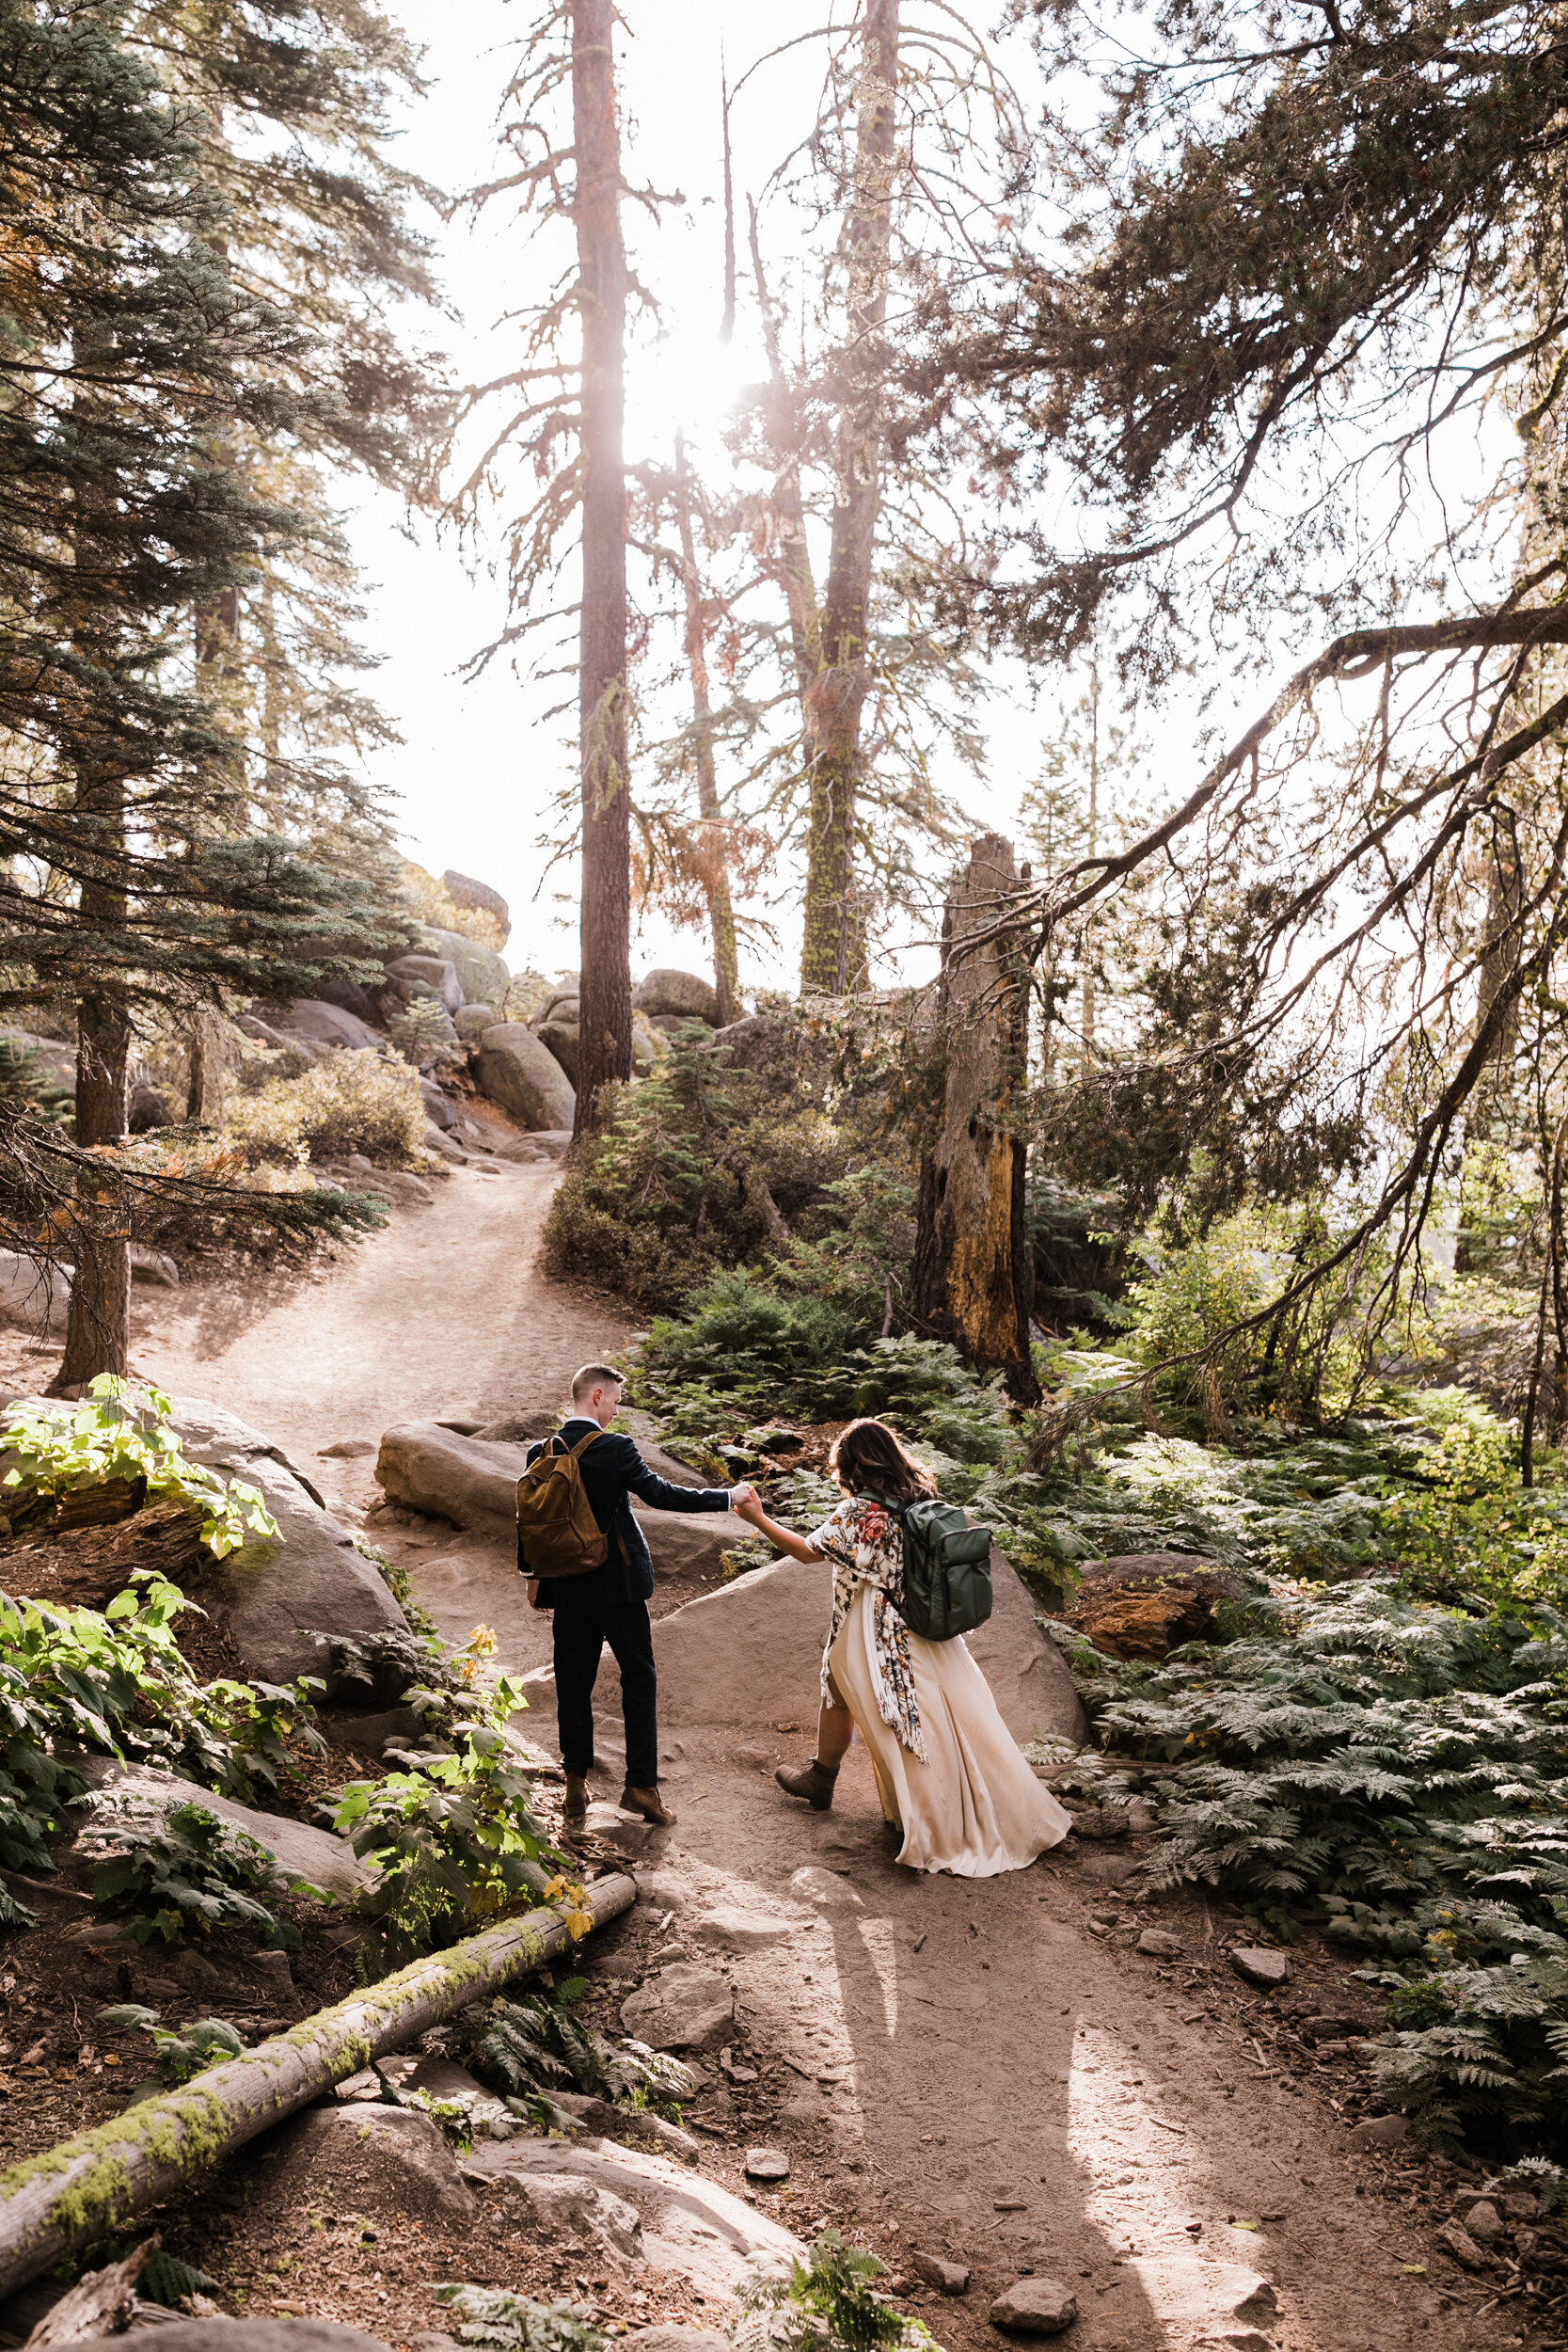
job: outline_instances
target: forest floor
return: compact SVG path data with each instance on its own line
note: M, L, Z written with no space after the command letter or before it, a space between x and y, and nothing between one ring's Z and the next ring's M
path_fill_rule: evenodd
M594 2004L606 2016L670 1941L710 1947L736 1981L746 2084L707 2061L687 2121L704 2138L704 2169L809 2237L831 2223L886 2260L910 2308L953 2350L1003 2342L986 2319L992 2295L1028 2269L1061 2280L1082 2313L1068 2341L1097 2352L1230 2344L1244 2352L1536 2344L1505 2267L1467 2276L1435 2238L1463 2176L1442 2161L1356 2142L1338 2106L1354 2059L1316 2059L1288 2030L1299 2017L1366 2010L1341 1955L1306 1941L1278 1994L1251 1992L1227 1964L1240 1916L1194 1898L1155 1903L1130 1889L1137 1847L1069 1844L1027 1871L978 1883L911 1875L886 1859L869 1766L857 1743L827 1816L794 1807L772 1786L772 1765L809 1754L815 1693L801 1690L797 1722L759 1722L748 1737L664 1721L667 1791L680 1820L637 1865L642 1897L632 1915L593 1941ZM555 1170L499 1163L495 1174L457 1168L429 1207L398 1208L386 1230L316 1271L135 1295L135 1371L182 1396L214 1399L269 1435L319 1483L330 1508L409 1568L417 1595L450 1637L492 1624L502 1666L523 1673L547 1658L547 1628L527 1611L506 1547L380 1506L372 1452L347 1458L320 1451L414 1418L485 1421L559 1402L575 1364L623 1343L629 1327L613 1306L545 1281L534 1261ZM444 2322L424 2290L431 2277L468 2275L550 2294L582 2285L523 2247L511 2272L451 2246L435 2270L418 2245L335 2247L242 2197L240 2175L217 2198L252 2311L295 2309L357 2321L396 2344ZM910 2268L916 2249L970 2265L974 2282L955 2300L921 2285ZM747 2186L743 2152L759 2139L789 2150L793 2175L779 2192ZM17 1345L0 1363L0 1378L40 1387L48 1367ZM1133 1949L1146 1924L1181 1939L1174 1963ZM689 2296L625 2305L625 2319L693 2313ZM613 1765L619 1724L603 1724L602 1754Z

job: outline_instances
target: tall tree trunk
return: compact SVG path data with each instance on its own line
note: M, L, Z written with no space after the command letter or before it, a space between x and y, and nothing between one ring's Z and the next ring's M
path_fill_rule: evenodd
M875 537L879 514L885 401L883 338L890 258L900 0L865 0L854 180L845 239L850 280L849 331L841 361L843 390L835 462L836 483L819 664L806 699L810 807L801 991L838 993L866 986L865 924L855 883L856 794L861 766L861 717L869 685L869 612Z
M1086 854L1092 860L1098 849L1100 765L1100 676L1097 651L1090 658L1090 750ZM1094 1066L1096 1003L1094 977L1090 964L1085 961L1082 982L1082 1068L1086 1077Z
M123 954L129 904L126 883L127 813L125 779L117 767L88 748L77 757L73 806L78 840L90 861L79 889L78 913L86 973L78 1002L74 1140L83 1147L118 1146L125 1137L131 1024L125 996L113 977ZM128 1219L103 1199L103 1187L84 1172L76 1181L80 1205L72 1232L73 1275L64 1354L49 1392L69 1394L101 1374L125 1374L129 1349L130 1242ZM112 610L102 590L115 562L109 527L115 493L100 477L78 489L71 523L74 563L94 583L76 644L83 659L111 673L117 655ZM112 336L95 322L77 341L76 352L90 384L93 357L112 348ZM98 426L92 391L76 395L85 437L90 439Z
M581 411L582 501L579 707L582 818L580 1024L575 1132L578 1136L604 1123L606 1088L631 1076L632 1044L629 961L629 803L627 776L626 503L624 455L624 371L626 271L620 209L622 180L612 44L614 0L572 0L572 72L576 186L574 205L582 327Z
M681 554L685 608L685 644L692 693L696 767L702 835L703 884L708 911L713 949L718 1025L726 1026L738 1013L738 979L736 936L717 782L700 577L697 564L691 510L691 480L683 435L677 433L675 447L674 504Z
M1002 904L1020 885L1011 843L988 834L974 842L968 868L946 905L939 1009L945 1060L943 1122L936 1146L922 1165L911 1304L922 1329L951 1341L979 1368L1005 1371L1008 1394L1018 1403L1038 1402L1028 1337L1033 1284L1025 1218L1025 1145L1006 1123L1027 1085L1027 989L1022 946L1003 935L964 955L962 942L995 923Z

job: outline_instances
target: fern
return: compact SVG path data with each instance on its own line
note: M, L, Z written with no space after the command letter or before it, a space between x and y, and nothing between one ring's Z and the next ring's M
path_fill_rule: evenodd
M677 2060L637 2042L614 2043L576 2017L566 1997L573 1988L564 1986L557 2002L535 1996L503 2004L473 2055L478 2072L532 2107L555 2090L570 2090L614 2103L635 2100L668 2102L689 2098L696 2085L691 2070Z

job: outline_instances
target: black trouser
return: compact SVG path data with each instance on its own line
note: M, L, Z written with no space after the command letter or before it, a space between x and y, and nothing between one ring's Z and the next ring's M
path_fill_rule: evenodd
M603 1645L607 1641L621 1671L627 1786L649 1788L657 1784L657 1674L647 1603L641 1600L612 1607L554 1606L553 1646L560 1739L564 1770L575 1775L586 1774L594 1761L593 1698Z

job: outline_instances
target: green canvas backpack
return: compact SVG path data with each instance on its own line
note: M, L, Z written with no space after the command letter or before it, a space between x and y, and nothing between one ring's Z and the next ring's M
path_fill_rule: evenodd
M990 1564L992 1538L990 1530L971 1525L962 1508L925 1496L901 1505L877 1494L867 1495L898 1520L902 1534L904 1580L903 1617L911 1631L936 1643L975 1630L990 1617L993 1598Z

